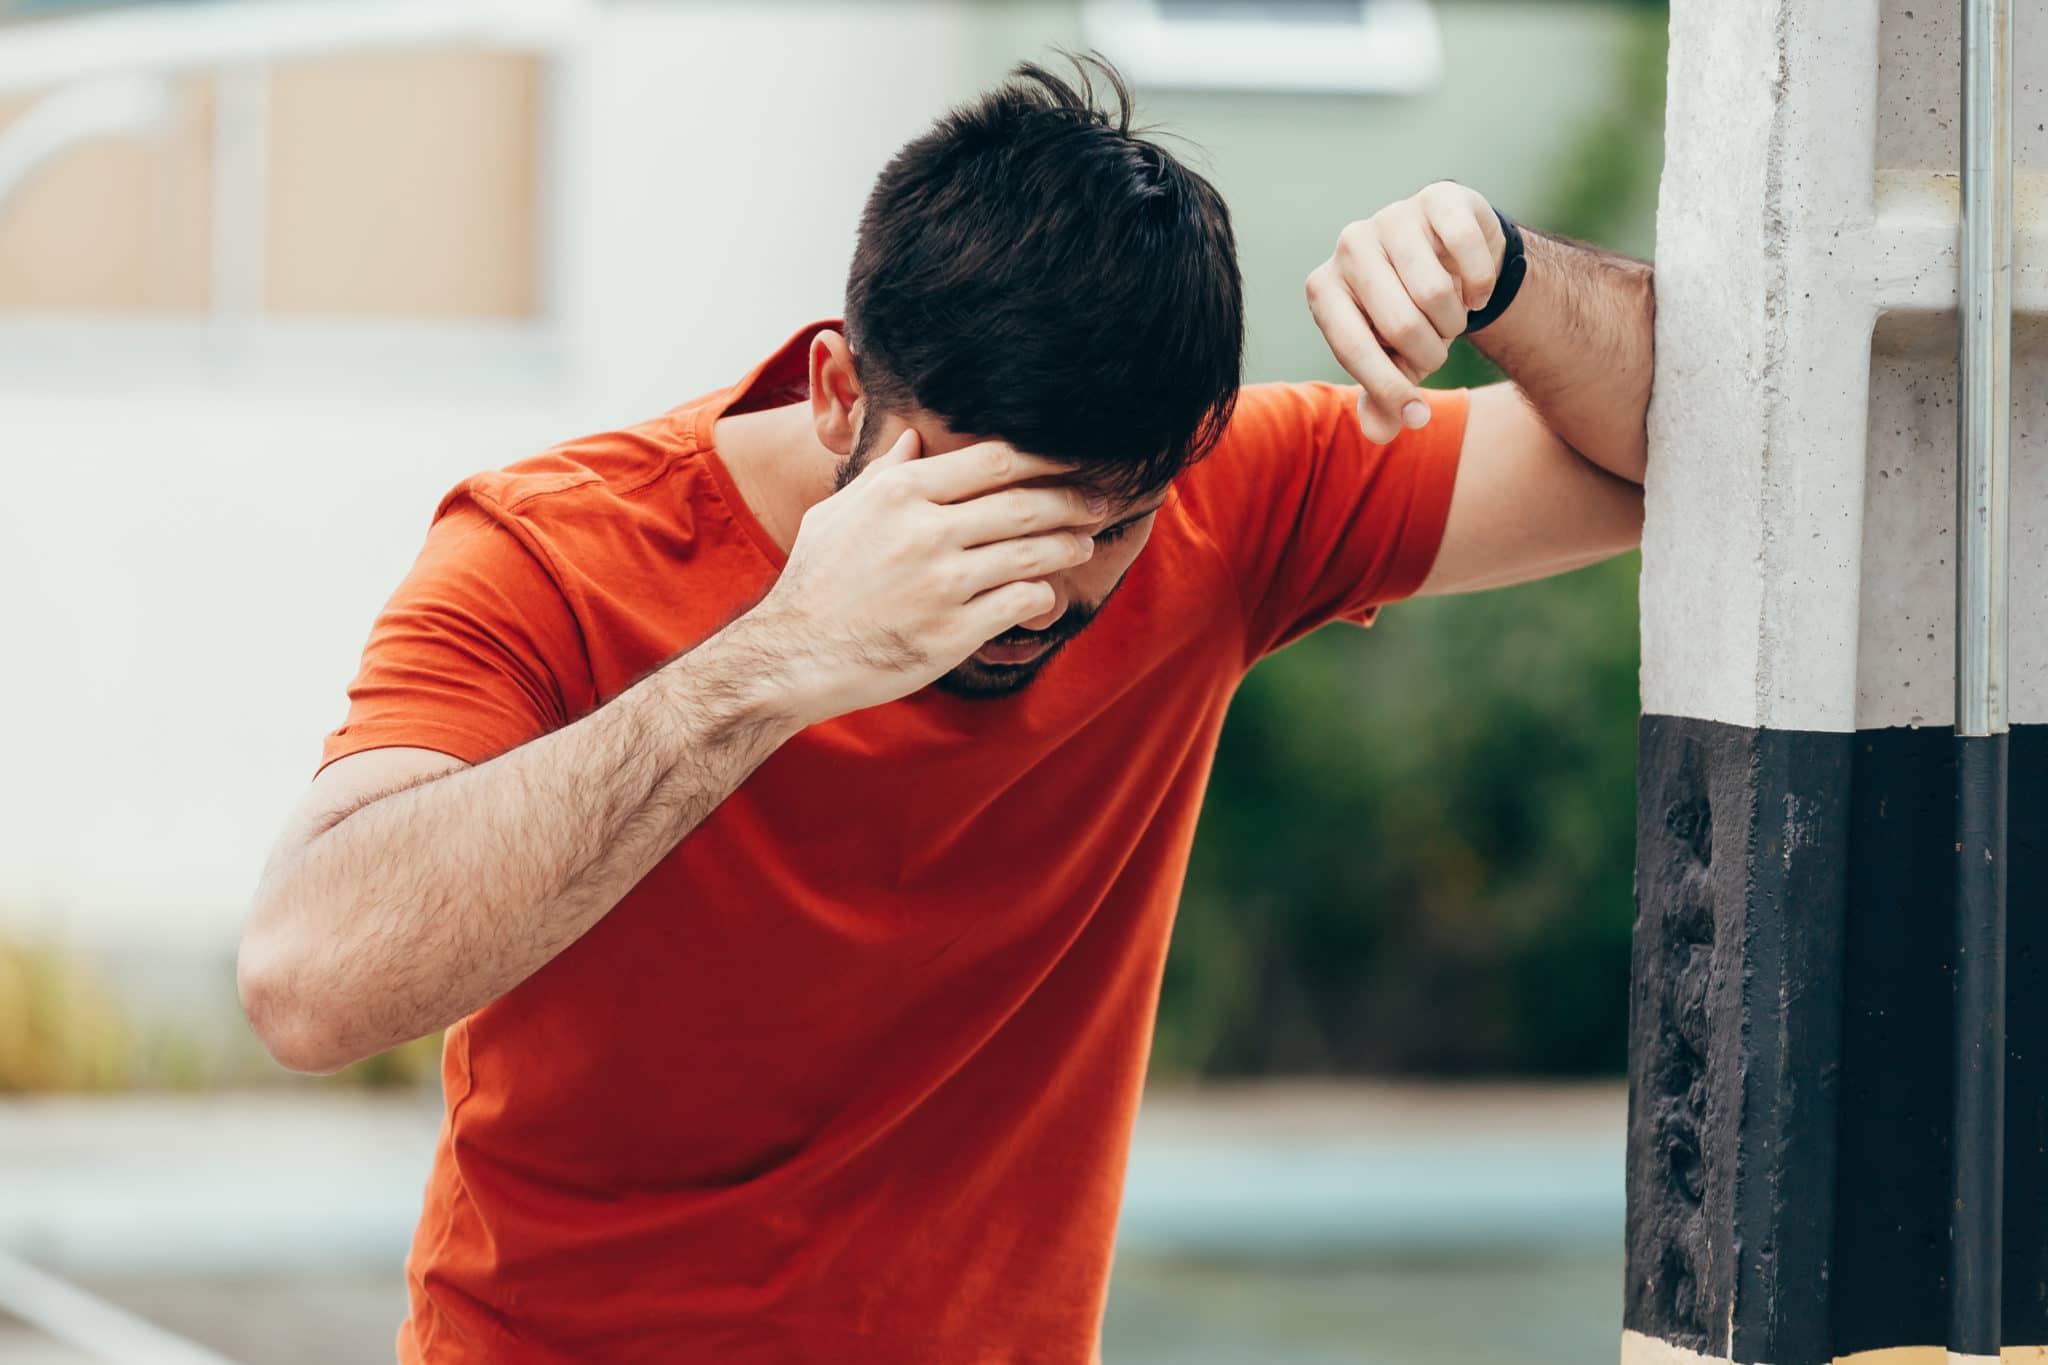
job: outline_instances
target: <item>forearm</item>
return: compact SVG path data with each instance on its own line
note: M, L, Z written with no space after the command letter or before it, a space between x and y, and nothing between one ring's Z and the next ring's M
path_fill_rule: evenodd
M584 719L475 767L460 769L348 812L266 875L244 953L259 960L251 976L269 983L251 1010L283 1011L263 1033L289 1040L272 1048L306 1070L329 1070L451 1023L515 987L584 934L799 726L774 694L773 674L742 622L667 665Z
M1646 414L1652 379L1654 297L1649 263L1522 228L1528 262L1527 275L1511 306L1493 323L1470 339L1521 389L1553 432L1589 461L1638 485L1644 480L1647 456Z

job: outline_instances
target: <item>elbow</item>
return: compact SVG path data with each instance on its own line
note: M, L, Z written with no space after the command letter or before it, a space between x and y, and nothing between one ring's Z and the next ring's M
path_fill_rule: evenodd
M254 1033L272 1059L287 1070L307 1074L330 1074L359 1059L341 1046L332 1011L324 1008L309 954L293 949L286 941L290 935L261 926L262 912L244 934L237 956L236 974L239 1003Z

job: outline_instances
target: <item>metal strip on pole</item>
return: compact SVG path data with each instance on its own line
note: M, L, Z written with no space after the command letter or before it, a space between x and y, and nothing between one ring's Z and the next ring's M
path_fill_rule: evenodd
M1996 1362L2000 1346L2004 1115L2008 636L2007 567L2008 553L2013 202L2012 0L1963 0L1956 670L1957 804L1952 1238L1948 1345L1951 1361Z

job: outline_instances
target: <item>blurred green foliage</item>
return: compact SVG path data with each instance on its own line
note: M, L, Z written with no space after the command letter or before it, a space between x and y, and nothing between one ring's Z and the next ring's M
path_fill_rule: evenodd
M104 1090L125 1084L130 1077L133 1044L128 1028L102 983L55 948L0 940L0 1093Z
M409 1088L431 1081L438 1083L443 1049L443 1035L438 1032L404 1043L356 1063L324 1079L328 1084L369 1089Z
M1154 1053L1155 1074L1394 1072L1598 1074L1623 1068L1633 899L1634 763L1638 696L1637 555L1558 579L1505 591L1392 607L1372 630L1329 628L1260 665L1242 687L1223 736L1165 981ZM1643 6L1624 47L1609 104L1582 128L1531 223L1564 235L1647 253L1661 154L1666 22L1662 6ZM1437 385L1490 383L1498 374L1462 340Z

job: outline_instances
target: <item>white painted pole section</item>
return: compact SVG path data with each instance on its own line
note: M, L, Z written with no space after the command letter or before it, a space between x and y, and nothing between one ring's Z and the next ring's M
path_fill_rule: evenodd
M237 1365L228 1358L190 1342L18 1260L0 1253L0 1309L63 1343L113 1365Z

